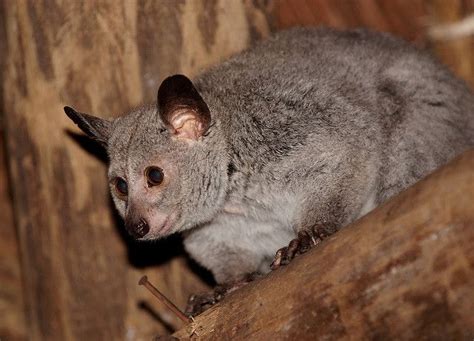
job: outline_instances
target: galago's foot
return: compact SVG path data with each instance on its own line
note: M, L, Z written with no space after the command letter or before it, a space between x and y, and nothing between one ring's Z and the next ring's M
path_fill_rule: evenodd
M259 277L260 275L256 273L253 273L248 275L244 278L240 280L216 286L213 291L207 293L201 294L194 294L189 297L186 308L185 313L188 316L196 316L200 314L211 307L215 304L222 300L226 295L242 287Z
M211 307L218 302L225 296L226 292L224 288L218 285L213 291L201 294L192 294L188 299L187 305L184 313L188 316L196 316L200 314Z
M289 264L295 257L306 252L313 247L317 245L329 235L322 226L316 226L314 228L298 232L297 238L290 241L289 245L278 250L275 255L274 259L270 267L273 270L275 270L282 266Z

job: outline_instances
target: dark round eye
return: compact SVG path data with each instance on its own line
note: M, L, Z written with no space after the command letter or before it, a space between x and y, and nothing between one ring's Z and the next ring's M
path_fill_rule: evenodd
M127 182L122 178L118 177L114 180L114 184L116 192L119 197L126 197L128 194L128 187Z
M146 167L145 173L146 179L147 177L147 182L149 187L160 185L162 183L164 176L163 171L161 168L152 166L147 168Z

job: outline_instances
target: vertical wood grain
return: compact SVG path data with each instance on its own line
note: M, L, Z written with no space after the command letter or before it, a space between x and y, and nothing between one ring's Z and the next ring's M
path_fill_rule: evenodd
M5 134L3 113L0 111L0 317L0 340L26 340L27 331L23 295L23 285L20 266L18 241L15 229L10 188L8 180L7 158L5 154ZM4 21L0 20L0 51L5 51L6 47L6 26ZM0 94L4 86L2 82L4 70L6 66L5 58L0 58ZM0 1L0 18L2 17L4 3ZM4 98L0 95L0 109Z
M25 318L21 272L19 256L18 242L15 229L8 180L4 140L4 133L1 125L2 121L0 119L0 317L0 340L9 340L13 341L26 340L26 332L27 328Z
M154 247L137 245L125 236L113 213L107 187L104 163L95 146L71 133L77 131L61 110L66 104L103 117L116 116L145 101L153 101L160 81L171 73L184 72L192 76L201 69L245 48L256 36L248 23L249 18L262 15L262 9L248 2L219 0L205 1L128 1L41 2L20 0L3 2L1 14L6 34L6 43L2 53L5 59L2 74L2 107L6 120L9 162L24 281L29 340L93 340L148 339L157 333L166 333L179 324L136 283L144 272L157 286L181 307L191 292L206 288L206 284L191 270L179 247L179 240L161 242Z

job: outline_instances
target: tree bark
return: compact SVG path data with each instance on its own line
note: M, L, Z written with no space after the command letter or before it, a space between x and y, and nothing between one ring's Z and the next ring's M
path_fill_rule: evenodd
M223 301L197 317L193 323L173 335L180 339L188 339L193 335L206 340L247 339L258 340L349 339L362 340L371 339L452 340L471 340L474 336L474 150L465 154L346 228L338 232L307 253L297 258L289 265L229 295Z
M263 10L254 6L250 2L218 0L206 1L69 1L2 1L0 15L6 38L2 43L1 102L6 119L8 154L12 184L14 211L18 231L29 329L28 338L34 340L112 340L149 338L159 332L165 333L180 323L161 306L153 304L146 292L137 286L137 280L145 272L166 295L180 306L184 306L188 294L207 287L189 267L179 248L179 241L138 247L123 232L112 213L105 172L105 165L95 146L70 131L78 132L61 110L65 104L99 116L115 116L145 101L154 101L159 83L170 74L180 72L193 76L199 70L245 48L252 40L268 31ZM261 18L259 25L249 25L249 17ZM164 323L158 324L149 311L155 312Z
M26 326L21 273L19 254L18 242L15 229L11 202L6 161L4 150L4 140L3 131L0 126L0 284L0 340L26 340Z

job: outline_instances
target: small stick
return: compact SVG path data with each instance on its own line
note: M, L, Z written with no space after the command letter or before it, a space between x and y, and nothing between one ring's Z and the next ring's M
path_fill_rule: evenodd
M193 320L189 318L177 307L167 298L156 288L149 282L147 276L143 276L139 281L138 285L142 285L144 286L156 297L163 303L179 318L184 322L189 323Z

